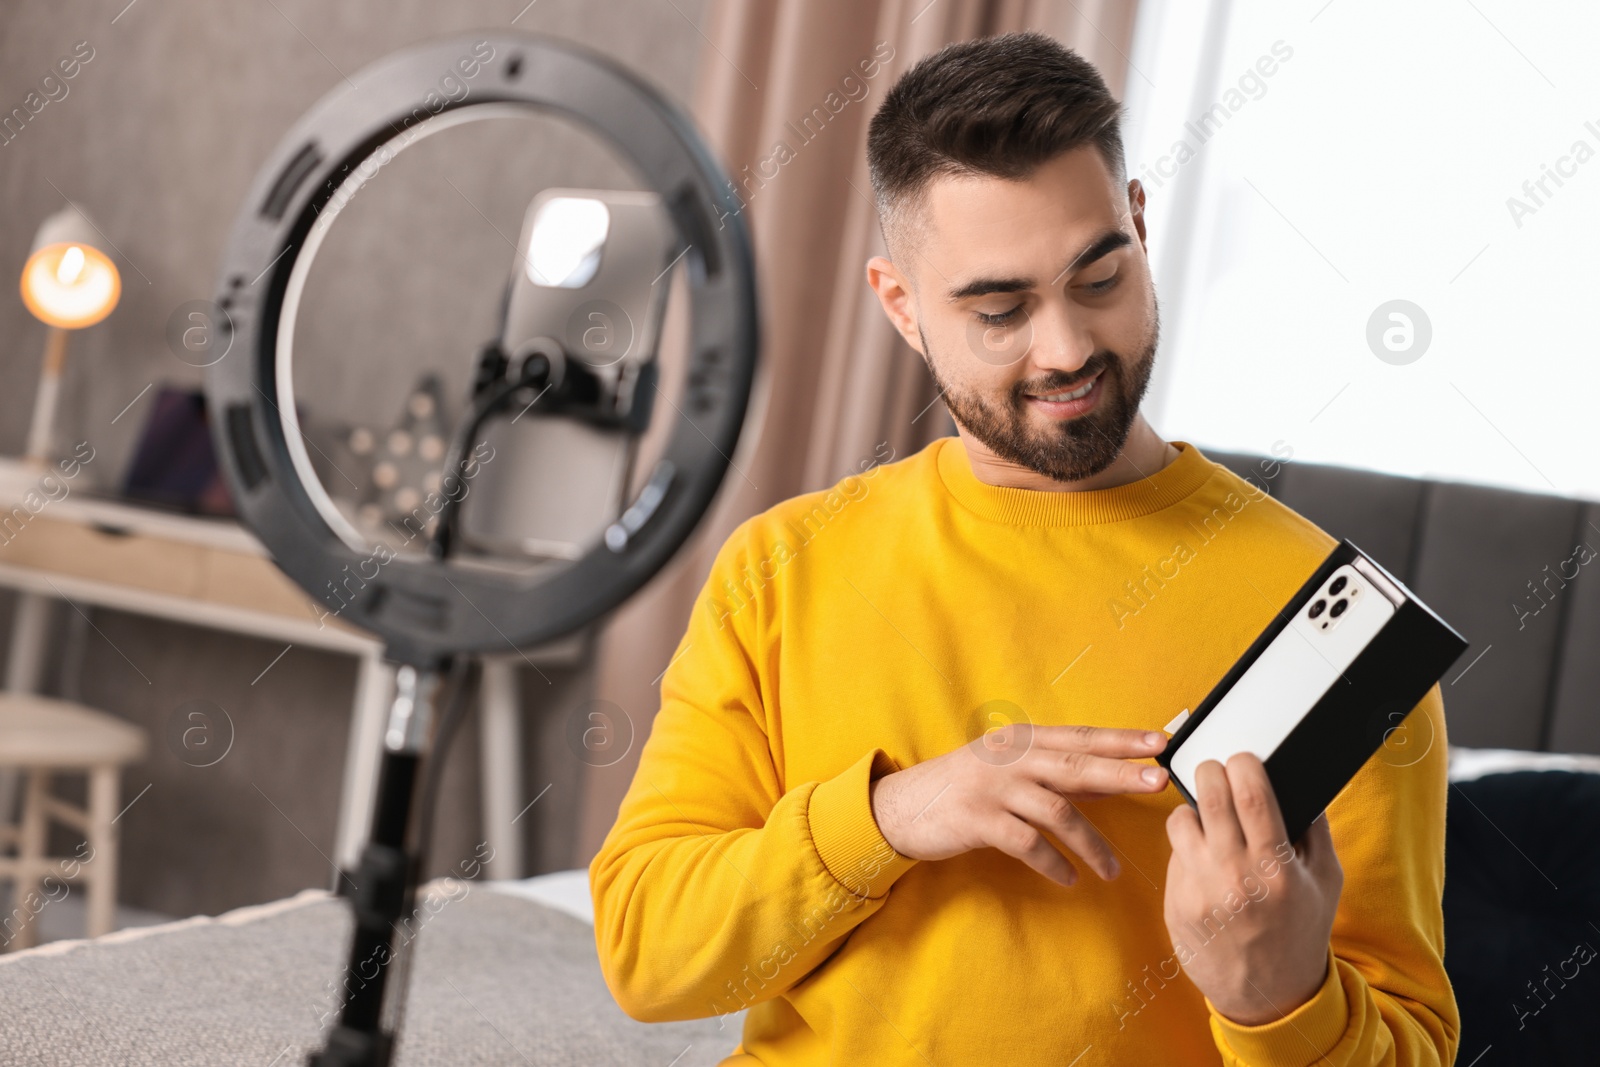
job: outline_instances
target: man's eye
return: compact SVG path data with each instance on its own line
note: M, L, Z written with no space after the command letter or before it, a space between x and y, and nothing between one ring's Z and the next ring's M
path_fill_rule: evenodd
M976 313L977 318L984 324L994 326L1004 325L1012 319L1020 308L1020 305L1005 312L992 314L981 312Z
M1120 274L1114 274L1109 277L1101 281L1090 284L1084 287L1092 293L1098 294L1107 292L1117 284L1120 278Z

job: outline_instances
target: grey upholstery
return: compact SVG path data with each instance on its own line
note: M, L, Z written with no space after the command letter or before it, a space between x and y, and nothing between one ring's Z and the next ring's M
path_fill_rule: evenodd
M318 1045L334 1009L350 924L349 905L325 892L309 890L291 899L223 915L122 932L94 941L60 942L0 958L0 1063L70 1067L299 1067ZM436 884L413 922L415 956L405 1024L394 1067L525 1067L582 1065L709 1067L728 1056L740 1040L740 1018L645 1024L628 1018L615 1003L600 974L592 926L539 904L475 883Z
M1560 661L1554 694L1548 747L1553 751L1600 752L1600 576L1591 572L1600 562L1595 559L1583 569L1572 591L1574 596L1565 617ZM1587 544L1600 548L1600 504L1591 504L1585 510L1583 533Z
M1476 747L1600 753L1600 557L1600 505L1556 496L1426 480L1203 449L1206 455L1263 488L1334 536L1350 539L1395 574L1467 637L1472 645L1442 681L1451 743Z

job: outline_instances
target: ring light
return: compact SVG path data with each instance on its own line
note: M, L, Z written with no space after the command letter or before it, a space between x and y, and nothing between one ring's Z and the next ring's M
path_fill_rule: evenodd
M396 922L414 908L443 753L463 706L474 654L543 644L581 628L620 604L671 559L698 523L730 466L751 391L758 348L756 285L750 245L733 187L688 120L653 88L610 60L550 38L496 31L431 42L382 59L315 104L274 150L253 184L227 242L213 323L222 353L208 365L206 384L214 442L238 512L292 579L316 597L348 567L358 571L372 550L329 496L309 463L295 409L292 364L295 319L318 246L337 213L364 181L362 166L455 124L508 115L556 114L600 134L656 196L670 219L689 289L689 343L682 414L638 495L578 559L531 573L451 564L448 553L458 508L446 505L425 555L393 555L341 611L342 618L381 637L396 671L397 693L389 714L370 839L348 887L355 918L339 1023L310 1062L318 1067L379 1067L390 1062L403 1010L409 946L393 941ZM510 361L493 345L479 353L479 381L447 456L446 479L502 400L537 375L579 374L555 338L541 337L525 352L513 380L496 379ZM492 45L468 92L457 100L439 96L439 73ZM637 407L618 423L637 434L644 426ZM577 278L585 263L567 264Z
M685 117L648 85L607 59L546 38L497 32L438 41L382 59L355 79L360 88L335 91L313 107L276 149L253 185L229 239L216 303L224 314L216 324L232 356L210 366L207 381L214 435L238 510L290 578L316 595L347 566L356 569L371 550L338 511L312 471L294 411L289 355L302 286L321 235L318 216L362 164L398 139L408 143L451 124L519 112L555 112L600 133L662 199L685 251L691 322L684 418L676 423L661 458L632 506L583 557L553 573L530 577L448 567L433 559L396 557L340 615L385 639L394 661L429 666L452 654L536 646L575 631L621 603L664 565L688 537L724 476L743 421L754 372L758 330L752 254L730 184ZM494 46L493 58L468 96L456 103L437 96L437 76L483 39Z

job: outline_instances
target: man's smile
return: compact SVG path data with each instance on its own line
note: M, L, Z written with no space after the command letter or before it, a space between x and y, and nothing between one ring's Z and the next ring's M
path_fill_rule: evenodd
M1063 420L1078 417L1092 410L1097 404L1103 390L1100 385L1105 371L1100 370L1086 381L1072 388L1041 395L1026 394L1026 398L1032 406L1042 411L1051 418Z

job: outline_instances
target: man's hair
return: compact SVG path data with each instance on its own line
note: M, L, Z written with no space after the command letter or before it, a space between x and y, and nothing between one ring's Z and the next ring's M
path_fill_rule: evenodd
M1035 168L1063 152L1090 143L1097 148L1118 185L1126 185L1120 106L1093 64L1045 34L1022 32L955 42L920 60L897 80L870 121L867 142L868 163L881 229L892 254L900 242L911 240L911 222L932 180L947 175L986 175L1014 181L1025 179Z

